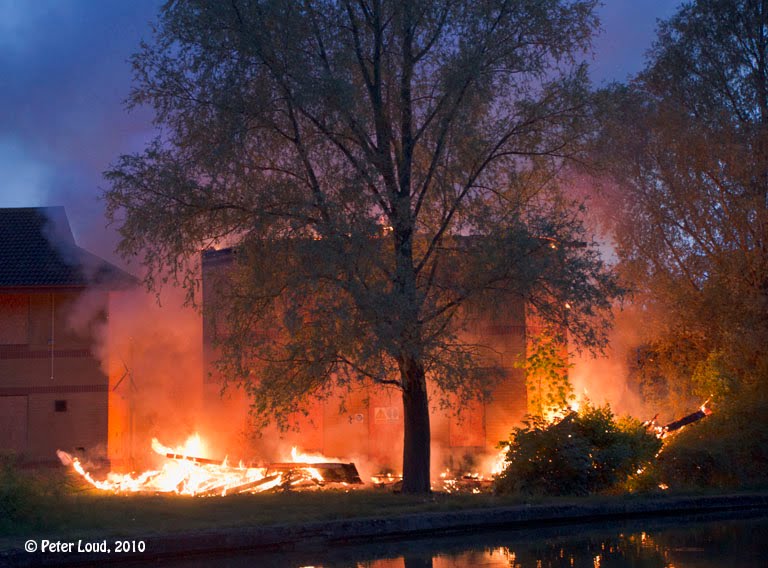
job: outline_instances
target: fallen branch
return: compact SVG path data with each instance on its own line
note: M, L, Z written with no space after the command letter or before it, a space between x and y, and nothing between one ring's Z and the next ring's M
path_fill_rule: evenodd
M708 407L709 399L700 406L698 410L679 419L673 421L663 426L659 426L656 422L658 415L657 413L651 420L644 422L645 428L652 429L656 432L657 437L662 438L673 432L677 431L688 425L696 422L712 414L712 410Z

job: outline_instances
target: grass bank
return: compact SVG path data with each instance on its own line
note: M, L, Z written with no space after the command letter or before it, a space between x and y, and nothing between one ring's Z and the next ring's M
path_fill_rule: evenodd
M49 535L54 533L62 537L96 534L105 536L176 532L214 528L291 524L363 517L383 517L425 512L434 512L513 505L531 501L522 498L464 494L451 495L437 494L427 497L415 497L370 490L293 492L203 498L171 495L121 495L99 494L88 491L72 494L27 496L24 505L26 509L13 525L2 527L3 537Z
M557 498L459 494L436 494L426 497L399 495L372 490L293 492L203 498L169 495L111 495L88 492L59 495L39 495L28 499L24 506L28 508L13 524L2 527L0 535L0 547L14 541L14 537L77 538L118 536L122 537L141 536L150 533L181 533L199 530L278 525L287 525L368 517L384 518L431 512L446 512L532 505L576 506L639 502L650 499L671 499L683 496L703 496L717 492L674 493Z
M291 541L294 535L308 530L311 538L327 539L326 526L334 525L339 539L349 535L408 534L433 530L460 530L465 526L503 525L509 522L551 522L560 518L577 519L605 515L642 514L647 511L681 510L688 506L696 510L695 498L722 494L722 490L686 492L681 491L577 497L526 497L518 495L466 494L435 494L424 497L401 495L369 489L271 493L207 498L170 495L115 495L98 492L71 474L38 475L20 470L7 462L0 474L0 552L19 549L26 539L50 539L63 540L121 538L152 538L157 542L175 539L188 543L198 540L198 535L207 535L215 549L223 535L240 535L233 548ZM749 488L759 501L768 503L768 488ZM750 498L730 491L728 497L749 507ZM706 507L714 506L710 499ZM649 509L645 504L655 502Z
M308 493L238 496L226 498L114 497L84 495L48 504L54 507L45 528L38 524L31 533L3 538L0 547L0 564L20 567L102 565L118 561L157 562L194 556L210 558L233 553L261 554L270 551L329 550L338 546L458 534L473 534L494 529L520 529L655 517L692 516L728 511L755 512L768 510L768 493L684 496L678 494L586 497L575 499L542 499L539 503L517 501L486 495L436 495L426 499L364 491L346 493ZM43 547L44 540L68 542L104 542L105 548L91 551L24 549L31 541ZM106 546L114 546L134 538L147 546L115 556Z

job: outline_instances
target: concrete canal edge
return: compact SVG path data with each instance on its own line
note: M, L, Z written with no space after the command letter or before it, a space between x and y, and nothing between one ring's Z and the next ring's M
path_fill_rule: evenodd
M26 552L23 547L0 551L0 567L99 565L116 562L139 561L230 553L285 550L291 551L376 541L461 533L493 529L524 529L556 524L573 524L604 520L710 513L726 511L768 510L768 493L749 494L621 499L591 503L524 505L443 512L430 512L379 518L356 518L299 524L208 529L194 532L155 534L143 538L147 548L142 552L117 554L77 552L77 540L72 552L56 552L52 553ZM107 539L107 544L112 548L115 539Z

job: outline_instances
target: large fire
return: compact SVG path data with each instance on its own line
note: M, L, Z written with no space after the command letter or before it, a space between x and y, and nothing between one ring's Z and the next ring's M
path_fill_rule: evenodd
M161 468L137 473L122 474L111 472L102 480L96 479L84 466L79 458L61 450L57 454L62 463L73 468L84 480L97 489L117 493L170 493L194 496L220 496L243 493L257 493L277 489L310 489L334 485L346 487L362 484L356 465L318 454L302 453L294 446L285 461L253 466L240 463L233 465L226 459L213 459L202 456L209 455L205 444L199 434L189 436L184 444L176 447L167 447L154 438L151 443L152 451L166 459ZM507 467L508 445L494 455L488 457L479 469L489 473L467 472L458 474L449 470L444 471L432 485L434 490L450 493L459 492L479 493L491 490L492 481ZM661 439L712 413L707 400L696 412L663 426L656 424L655 417L644 424ZM403 479L400 474L382 473L372 476L373 486L396 489ZM549 417L547 424L553 425L564 419L565 415L580 411L576 401L563 415Z
M114 472L108 473L105 479L97 479L88 471L79 458L61 450L56 452L62 464L73 468L87 483L100 490L115 493L147 493L198 496L221 496L245 493L258 493L272 490L303 489L338 486L348 488L362 484L355 465L319 454L302 452L294 446L283 462L269 463L259 467L246 466L241 462L235 465L229 463L227 458L220 460L203 457L208 454L207 447L199 434L189 437L184 444L174 447L165 446L156 439L152 439L151 446L154 453L166 459L161 468L135 473L122 474ZM458 474L445 470L433 484L434 490L450 493L459 492L479 493L490 490L493 479L503 468L506 453L503 449L499 454L491 457L482 469L490 470L490 476L475 472ZM371 480L374 487L397 489L403 476L390 474L374 475Z
M243 464L231 465L226 458L219 460L201 457L205 452L205 445L199 435L195 434L187 439L186 443L175 448L163 446L156 438L152 440L152 450L167 459L161 468L137 473L121 474L110 472L104 480L96 480L83 466L79 459L61 450L56 453L64 465L70 465L81 477L95 488L116 493L173 493L183 495L206 496L262 492L277 488L287 489L317 487L329 484L339 484L344 486L361 483L354 464L344 463L315 454L302 454L294 446L290 458L284 462L267 464L263 467L250 467Z

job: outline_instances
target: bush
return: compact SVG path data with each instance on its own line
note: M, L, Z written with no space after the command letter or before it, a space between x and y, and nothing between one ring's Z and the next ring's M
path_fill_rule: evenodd
M12 454L1 454L0 459L0 533L5 533L18 524L26 522L34 515L35 503L39 493L35 483L25 476L18 470L16 457Z
M13 534L21 534L40 525L44 520L44 516L50 516L50 506L70 490L67 478L62 476L60 470L49 471L25 470L19 467L18 458L14 454L0 453L0 535Z
M524 426L515 429L509 440L500 444L509 447L507 454L508 465L495 481L495 490L500 493L516 493L550 495L582 495L602 491L625 481L640 468L644 467L654 458L662 443L637 420L629 419L616 420L609 406L595 407L588 405L580 412L571 412L558 422L548 423L539 418L529 416Z
M668 440L651 473L671 488L739 488L747 486L763 486L768 484L768 403L761 397L735 398L701 422L686 428L678 434Z

